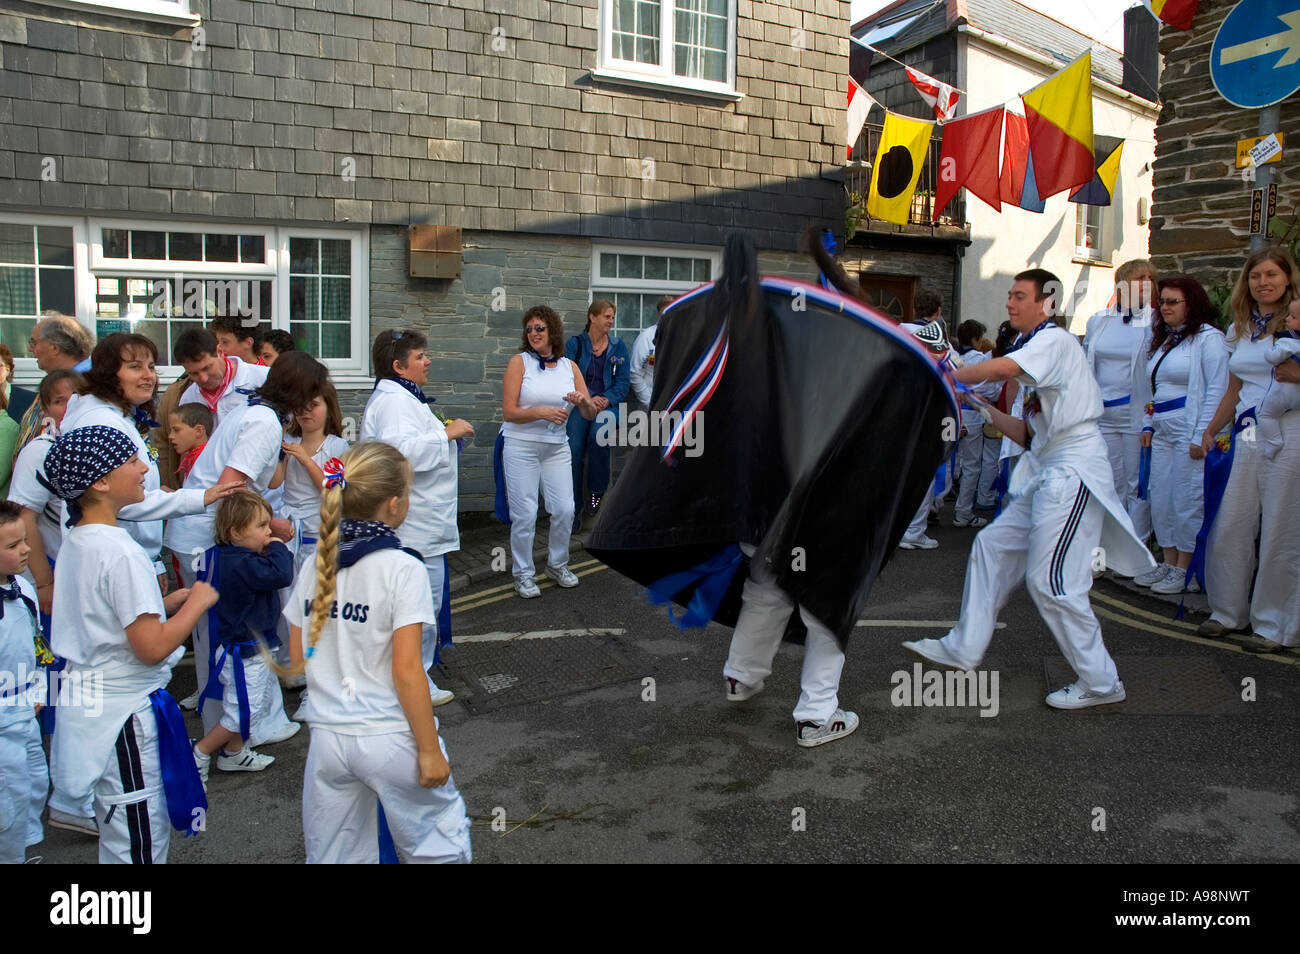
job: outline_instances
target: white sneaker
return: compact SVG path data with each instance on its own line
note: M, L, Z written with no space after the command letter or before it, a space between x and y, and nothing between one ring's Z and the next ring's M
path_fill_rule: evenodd
M182 710L190 711L194 711L197 707L199 695L199 690L196 690L194 693L178 701L178 704Z
M931 639L903 642L903 647L922 657L928 661L944 667L965 671L974 668L958 660L943 643L940 639Z
M568 567L554 568L548 565L544 571L546 576L557 582L560 587L567 588L572 588L579 585L579 579Z
M229 754L222 750L218 753L216 761L219 770L227 772L258 772L266 769L275 761L275 757L262 754L245 745L238 753Z
M192 752L194 759L200 778L205 790L207 786L210 772L211 763L212 759L210 754L204 754L200 752L192 744Z
M845 737L855 731L859 724L859 718L854 712L837 709L831 717L822 724L806 721L797 724L796 743L802 747L813 747Z
M519 597L526 599L530 599L540 597L541 593L532 576L525 576L516 579L514 586L516 592Z
M431 693L431 701L434 708L450 702L455 698L454 693L450 690L442 689L435 686Z
M958 528L981 528L988 525L989 521L986 518L978 516L973 516L966 520L954 519L952 526Z
M1170 568L1169 564L1161 562L1157 566L1134 577L1133 582L1139 586L1148 587L1163 580L1166 576Z
M924 534L919 537L913 538L905 536L900 540L899 549L914 550L918 549L927 550L938 548L939 544L938 541Z
M1077 709L1125 701L1126 693L1122 681L1117 681L1116 688L1109 693L1099 693L1084 689L1077 682L1049 694L1045 699L1046 705L1058 709Z
M297 723L302 723L306 721L308 710L308 690L304 689L301 694L299 700L299 705L290 718Z
M298 722L290 721L268 737L258 741L257 745L263 745L279 743L295 736L300 731L301 726Z
M1168 571L1164 578L1151 585L1150 589L1153 593L1164 594L1177 594L1183 591L1186 577L1186 569L1170 565Z
M740 702L745 701L755 696L763 690L765 683L761 680L756 686L750 686L729 677L724 677L727 690L727 700L731 702Z
M98 838L99 832L96 817L84 817L50 808L47 823L52 827Z

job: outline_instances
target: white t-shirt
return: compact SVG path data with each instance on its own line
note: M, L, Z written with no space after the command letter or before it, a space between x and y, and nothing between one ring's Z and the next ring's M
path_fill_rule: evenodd
M37 472L43 473L44 462L55 438L48 434L40 434L22 449L14 463L8 499L36 513L38 530L48 558L56 559L63 538L62 523L67 517L63 501L51 493L36 477Z
M1132 371L1134 354L1142 345L1147 328L1136 323L1125 324L1119 317L1108 322L1097 338L1094 347L1096 362L1096 378L1104 400L1113 400L1130 394L1132 390Z
M34 639L36 628L39 624L21 600L6 601L4 616L0 623L0 690L5 696L0 702L0 728L18 724L33 717L32 702L39 701L29 694L28 687L32 686L36 670ZM13 577L21 592L36 604L36 590L24 577Z
M264 385L270 369L259 365L246 363L237 357L232 356L228 359L235 363L230 384L218 400L214 416L214 431L219 424L230 412L247 403L248 392ZM191 385L183 392L177 405L193 403L208 406L196 383Z
M51 649L57 654L83 667L95 667L110 661L132 663L151 670L136 656L125 635L125 629L142 615L151 614L166 618L159 584L149 557L123 528L99 524L81 524L65 535L60 551L52 606Z
M315 536L319 526L321 490L310 478L305 467L296 458L286 455L285 477L282 485L285 516L302 521L302 529L307 535ZM330 458L339 457L346 452L349 446L346 440L336 435L326 435L320 447L312 457L316 464L322 467ZM282 442L296 444L300 443L302 438L286 435Z
M1272 335L1266 335L1253 342L1248 338L1237 339L1230 329L1225 342L1230 353L1228 370L1242 381L1236 412L1237 416L1249 408L1259 408L1272 378L1273 366L1267 361L1267 355L1273 345Z
M426 566L404 551L391 549L369 554L350 567L337 571L334 615L327 619L311 658L307 662L308 705L307 722L344 735L374 735L411 731L395 689L392 673L394 631L404 626L437 622ZM286 620L302 630L304 652L308 644L311 614L309 606L317 587L315 562L303 565L283 613Z
M248 476L248 489L264 495L277 465L283 439L283 428L276 412L266 405L245 405L229 412L223 427L215 430L185 480L184 489L205 490L216 485L226 468L232 468ZM198 554L213 545L212 524L216 507L215 503L201 513L168 520L164 541L176 554Z
M657 331L657 323L643 330L636 339L631 350L629 359L631 384L632 389L639 401L648 407L652 394L654 374L655 339Z
M524 409L546 406L564 408L575 414L577 409L564 401L564 397L575 390L574 364L564 357L560 357L555 366L542 370L536 357L530 353L523 353L522 358L524 370L517 407ZM568 441L566 425L543 420L524 423L503 422L500 432L508 438L556 444Z
M1154 403L1162 403L1187 396L1192 360L1192 340L1185 340L1166 353L1158 349L1155 354L1149 356L1146 362L1146 373L1149 379L1154 369L1156 386L1153 396ZM1167 414L1175 413L1182 415L1184 411L1180 410L1163 412Z
M1031 422L1034 431L1031 447L1044 467L1051 465L1050 450L1046 456L1042 453L1057 435L1083 424L1096 422L1102 415L1102 401L1099 389L1079 340L1058 326L1053 325L1042 329L1022 347L1008 355L1024 372L1016 378L1023 388L1032 388L1038 400L1039 408ZM1023 399L1027 408L1031 398L1027 393Z

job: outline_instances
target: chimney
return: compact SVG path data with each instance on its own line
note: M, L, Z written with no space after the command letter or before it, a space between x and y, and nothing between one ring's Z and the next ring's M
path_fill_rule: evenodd
M1158 100L1159 40L1159 23L1144 5L1135 5L1124 12L1124 44L1122 88L1152 102Z

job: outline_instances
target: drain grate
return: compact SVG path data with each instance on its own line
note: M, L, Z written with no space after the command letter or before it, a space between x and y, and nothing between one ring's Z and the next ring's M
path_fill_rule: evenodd
M444 678L467 687L468 695L458 695L472 714L480 714L512 706L556 699L594 689L640 679L657 671L653 657L615 636L570 635L553 638L487 643L467 643L444 651L439 685L444 685Z
M1192 657L1115 656L1115 663L1126 688L1126 700L1121 703L1098 706L1093 711L1127 715L1155 715L1210 716L1244 714L1246 710L1239 693L1211 659ZM1053 690L1073 682L1077 677L1069 665L1061 657L1048 657L1044 661L1047 689Z

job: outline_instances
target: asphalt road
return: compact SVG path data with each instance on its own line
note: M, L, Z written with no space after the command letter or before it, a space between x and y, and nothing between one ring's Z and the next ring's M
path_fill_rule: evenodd
M1128 703L1077 712L1058 712L1044 706L1043 695L1062 684L1060 655L1023 588L1011 599L983 668L998 677L996 715L981 716L979 706L899 706L895 683L913 678L913 659L900 642L940 634L958 614L970 530L935 528L940 550L899 552L879 581L866 616L850 644L840 703L862 717L854 736L813 750L796 747L791 711L797 696L801 647L783 646L765 692L744 705L725 701L721 676L729 630L679 631L639 588L593 561L579 567L583 584L571 592L544 585L542 599L524 602L512 596L506 573L455 599L454 632L461 643L446 660L473 668L495 692L478 687L470 708L471 686L449 671L437 678L462 698L438 710L453 769L473 817L476 862L1276 862L1300 862L1300 813L1294 769L1300 755L1300 659L1266 659L1194 639L1191 625L1171 622L1172 606L1101 580L1093 592L1106 641L1130 687ZM212 775L206 833L172 842L171 863L303 861L300 795L308 732L266 750L279 761L261 775ZM47 862L90 863L97 857L94 840L52 830L36 850ZM194 670L181 668L171 689L178 697L191 690ZM539 701L497 705L536 690ZM502 638L547 632L550 638Z

